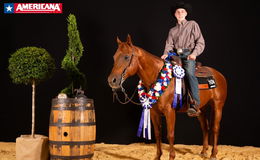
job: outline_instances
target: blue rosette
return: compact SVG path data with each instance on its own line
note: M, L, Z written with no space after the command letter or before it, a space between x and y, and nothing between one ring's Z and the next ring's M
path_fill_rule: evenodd
M180 66L176 65L174 66L173 67L173 71L174 77L179 78L183 78L185 75L185 70Z

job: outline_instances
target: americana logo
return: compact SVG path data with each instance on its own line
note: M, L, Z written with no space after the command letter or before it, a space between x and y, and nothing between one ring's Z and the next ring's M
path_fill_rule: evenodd
M8 14L19 13L55 13L53 14L59 13L57 14L62 13L62 3L4 3L4 13Z

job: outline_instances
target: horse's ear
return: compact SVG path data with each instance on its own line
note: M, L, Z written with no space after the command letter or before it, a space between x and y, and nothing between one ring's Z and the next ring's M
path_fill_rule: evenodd
M128 43L131 47L133 45L132 42L131 36L128 34L127 37L127 45Z
M117 42L118 44L122 43L120 39L119 39L117 35Z

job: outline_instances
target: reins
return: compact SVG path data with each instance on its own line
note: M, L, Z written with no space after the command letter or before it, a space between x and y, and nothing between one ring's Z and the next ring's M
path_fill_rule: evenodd
M129 97L125 90L123 86L123 82L126 80L124 79L126 72L127 68L130 66L134 55L134 49L132 48L133 51L128 64L123 71L122 75L121 76L120 86L121 90L123 93L125 97L125 101L124 102L120 100L118 95L116 91L116 89L112 89L113 93L113 103L115 99L116 98L118 102L122 104L126 104L130 102L137 105L141 105L141 103L135 102L132 100L134 96L137 89L137 88L136 86L135 90L130 98Z
M130 102L137 105L141 105L141 103L135 102L132 100L134 96L137 89L136 87L135 90L131 97L129 98L128 94L126 93L124 88L121 88L123 93L124 93L125 99L125 101L124 102L120 100L116 91L112 89L113 93L113 103L115 99L116 98L118 102L122 104L126 104Z

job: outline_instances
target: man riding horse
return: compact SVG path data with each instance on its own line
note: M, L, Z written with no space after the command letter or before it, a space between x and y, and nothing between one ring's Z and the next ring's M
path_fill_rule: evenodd
M202 78L209 78L210 82L214 80L213 86L198 90L198 81L194 75L195 69L195 61L197 56L201 54L205 46L203 38L198 25L195 21L187 21L186 19L188 8L186 4L173 6L173 12L178 22L177 26L171 29L166 43L165 54L160 58L133 44L130 34L127 37L127 41L123 42L117 38L118 47L113 57L114 63L112 70L108 78L108 83L115 93L116 89L122 89L122 85L127 78L136 74L140 79L138 86L138 92L139 98L142 103L143 110L138 130L138 136L141 130L144 138L151 139L150 128L151 130L150 119L152 120L157 148L155 160L160 160L162 153L161 141L162 115L165 116L167 127L167 136L169 144L169 160L174 160L176 156L174 145L176 114L178 112L186 112L191 116L197 116L202 130L203 136L202 142L203 147L200 153L203 157L207 157L207 151L209 148L209 140L211 140L212 147L210 160L216 160L216 156L218 152L218 138L223 109L227 96L227 83L225 77L220 72L213 68L205 66L198 66L196 72L196 76ZM167 61L161 60L170 56L166 55L172 50L177 54L171 58L175 59L179 56L175 62L179 62L181 57L189 81L193 100L193 106L187 109L187 103L180 109L174 107L175 99L179 94L181 89L179 84L180 80L183 76L176 75L171 73L181 73L173 68L175 67L183 71L178 65L174 66ZM206 111L209 107L211 113L209 118ZM179 96L179 102L182 101Z
M201 32L199 26L196 22L192 20L188 21L186 19L187 14L191 12L191 6L182 2L178 2L171 8L171 12L174 16L177 21L176 26L170 29L166 43L164 53L161 57L163 60L167 57L169 52L173 52L182 59L182 67L185 69L186 79L188 83L191 94L193 100L190 101L191 104L189 109L187 111L188 116L198 116L200 113L199 106L200 102L198 85L198 81L195 75L195 63L196 57L200 55L203 51L205 47L205 42Z

